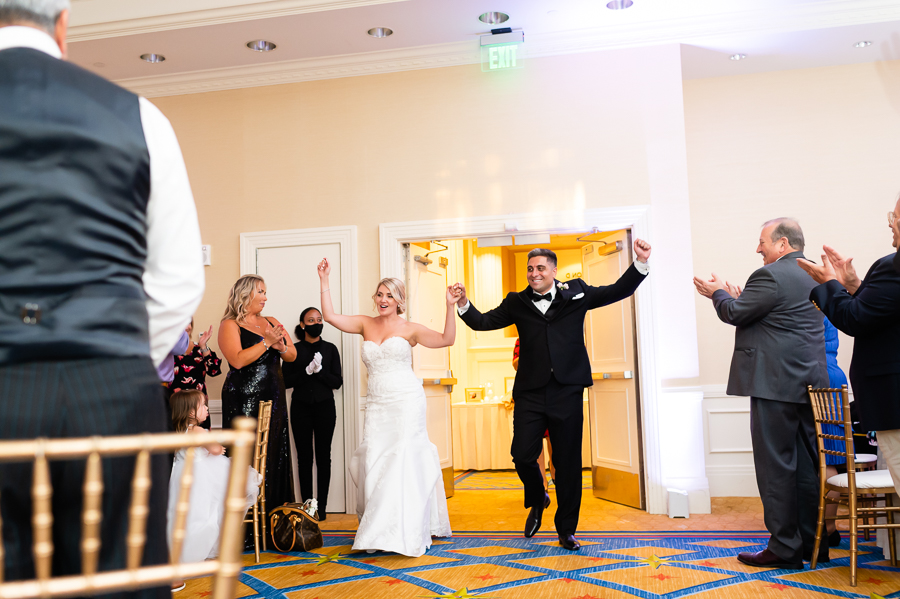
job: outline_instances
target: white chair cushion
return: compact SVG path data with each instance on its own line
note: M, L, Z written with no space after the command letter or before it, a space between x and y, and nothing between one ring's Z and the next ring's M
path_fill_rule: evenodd
M856 472L856 485L858 489L882 488L893 487L894 483L888 470L872 470L874 471ZM849 486L847 473L830 477L826 482L831 485L846 488Z
M877 461L877 454L855 454L855 463L871 463Z

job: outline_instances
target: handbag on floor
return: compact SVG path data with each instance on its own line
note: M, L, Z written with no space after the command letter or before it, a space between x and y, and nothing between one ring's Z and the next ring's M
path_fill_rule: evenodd
M270 511L270 530L273 547L280 552L309 551L322 547L324 543L319 524L315 500L308 500L304 503L287 503Z

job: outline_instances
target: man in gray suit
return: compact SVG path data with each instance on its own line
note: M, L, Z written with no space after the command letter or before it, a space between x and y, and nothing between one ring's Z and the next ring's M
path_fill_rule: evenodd
M807 298L815 285L797 263L796 258L803 258L804 238L798 222L780 217L763 225L757 250L765 264L750 276L744 289L719 280L715 274L707 281L694 277L694 284L701 295L711 298L720 320L736 327L735 344L727 389L728 395L751 396L751 433L757 481L764 509L764 521L771 535L767 549L756 553L739 553L738 560L750 566L803 569L802 561L811 557L814 542L818 494L817 456L814 421L806 386L827 387L823 316ZM826 545L820 551L819 561L829 561Z

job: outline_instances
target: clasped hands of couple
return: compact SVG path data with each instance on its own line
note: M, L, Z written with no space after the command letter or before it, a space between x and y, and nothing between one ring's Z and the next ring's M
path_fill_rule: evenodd
M832 247L825 245L821 257L822 261L821 265L804 258L796 258L798 265L812 277L817 283L822 284L830 280L837 280L852 296L860 286L861 282L852 264L853 258L849 257L845 258ZM697 277L693 280L698 292L707 298L711 298L714 292L720 289L724 290L736 299L742 294L742 288L738 285L733 285L727 281L720 280L714 272L712 278L705 281Z

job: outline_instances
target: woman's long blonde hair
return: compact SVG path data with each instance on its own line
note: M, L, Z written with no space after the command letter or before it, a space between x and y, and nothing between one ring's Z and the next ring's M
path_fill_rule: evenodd
M236 281L231 290L228 298L224 315L222 320L234 320L239 323L244 322L249 313L247 308L254 293L258 282L266 283L261 276L253 274L249 274L241 277Z
M379 282L375 292L372 297L373 301L377 303L376 300L378 290L382 286L386 287L389 292L398 303L397 314L403 314L406 309L406 291L404 283L400 280L396 278L384 278Z

